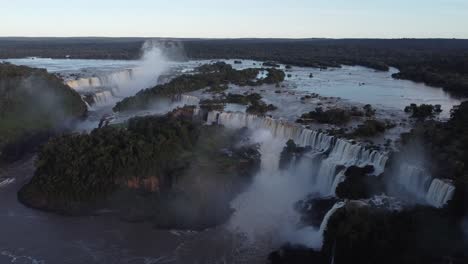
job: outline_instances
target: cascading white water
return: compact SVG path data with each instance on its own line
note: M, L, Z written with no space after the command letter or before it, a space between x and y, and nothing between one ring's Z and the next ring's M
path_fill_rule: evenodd
M333 188L335 181L339 182L343 177L345 169L339 170L338 165L339 167L338 161L333 159L334 158L330 157L322 161L320 168L316 177L316 183L318 191L323 195L334 195L335 191Z
M318 230L310 226L307 226L290 233L289 237L288 242L295 244L299 244L302 245L319 250L322 248L323 241L323 237L328 225L330 219L334 214L338 210L346 205L346 202L341 201L334 204L334 205L325 215Z
M411 194L411 198L417 198L418 202L425 203L438 208L443 207L453 196L455 188L451 182L447 180L437 179L438 178L433 179L428 171L424 169L421 165L411 164L402 161L397 171L396 177L398 185L404 188L405 192Z
M428 172L421 167L413 164L402 163L399 167L397 178L398 184L403 187L407 191L413 195L417 198L424 200L426 195L426 193L429 187L428 185L431 178Z
M301 199L312 193L319 193L323 195L334 195L335 188L344 178L345 167L353 165L373 165L378 173L383 172L387 158L386 153L368 150L361 146L332 136L268 117L263 117L237 112L223 112L213 111L208 113L207 124L218 124L235 129L247 127L256 134L264 135L261 140L256 141L261 143L262 163L262 168L250 187L233 201L232 206L236 210L229 223L229 227L246 235L258 244L259 237L274 243L282 243L287 242L301 244L315 248L320 248L323 240L322 236L328 221L332 214L345 204L339 202L327 214L319 231L310 226L298 229L300 225L300 215L294 209L294 204ZM279 170L278 166L279 156L285 144L290 139L294 140L299 146L308 146L312 149L287 170Z
M160 76L166 72L169 68L168 60L159 46L153 45L154 42L149 41L143 45L142 50L143 54L141 59L135 62L135 67L127 69L123 69L115 72L98 74L92 77L66 81L66 84L79 92L86 93L95 93L97 97L95 101L99 103L99 106L103 106L105 102L114 103L118 99L133 95L143 89L152 87L158 84ZM112 95L113 99L109 100L108 95ZM111 91L110 94L102 90ZM105 92L105 98L102 97ZM102 93L100 96L96 94Z
M264 129L254 130L252 141L261 144L260 151L262 155L261 169L245 192L241 193L231 204L235 211L228 224L230 230L244 234L248 238L248 242L254 243L256 247L260 246L270 251L285 242L299 243L315 247L320 246L321 241L316 230L309 228L305 231L297 228L300 221L300 216L294 208L294 203L308 195L313 189L313 184L309 175L311 163L306 160L301 159L297 165L288 170L279 170L279 155L286 141L274 138L270 130Z
M375 150L370 150L358 144L354 144L349 141L331 136L321 132L315 131L298 126L290 124L286 122L268 117L263 117L237 112L236 113L212 111L208 113L207 124L215 123L223 125L229 128L236 128L247 127L253 130L264 129L270 131L274 138L281 140L285 142L290 139L294 140L299 146L307 146L311 147L313 152L327 154L325 159L322 161L315 179L317 190L324 195L333 195L338 184L344 180L344 172L346 167L353 166L360 166L373 165L375 170L374 173L377 175L383 172L388 158L387 153L382 153Z
M91 88L100 87L104 86L101 81L99 77L90 77L88 78L78 78L80 79L66 81L65 83L72 88L78 91L85 90Z
M383 172L388 158L386 153L367 149L361 145L347 140L336 138L327 134L293 125L286 122L268 117L260 117L238 112L233 113L213 111L208 113L207 124L219 124L229 128L238 128L247 127L254 131L268 131L276 145L284 146L285 141L291 139L301 146L310 146L312 151L303 156L299 163L284 171L278 170L260 173L256 178L251 190L239 196L238 202L242 199L243 203L235 203L236 214L233 221L244 218L244 224L250 232L269 230L279 233L288 242L302 244L310 247L317 248L321 246L324 232L330 218L345 203L338 203L327 213L322 222L319 231L309 226L300 229L296 229L298 222L297 214L291 209L294 203L308 193L318 192L324 196L333 195L339 183L345 179L345 172L347 167L373 165L377 175ZM419 166L407 164L400 169L398 182L410 191L418 194L430 204L436 207L441 207L453 197L455 188L451 183L438 179L434 179L429 187L430 176ZM352 201L359 206L374 206L397 210L401 209L401 204L385 197L378 197L374 200ZM313 160L319 164L317 169L309 167ZM260 219L260 223L255 223L249 219ZM297 169L302 166L302 170L298 172ZM278 154L281 148L274 151ZM268 214L267 208L272 209ZM250 208L247 215L246 208ZM319 173L310 173L317 170ZM264 213L263 217L259 216Z
M105 91L101 92L95 93L93 97L94 105L99 106L97 107L109 105L115 102L115 98L110 91Z
M448 181L439 179L433 179L426 196L426 201L433 206L439 208L443 207L448 201L452 199L455 191L455 186L454 188L453 184Z
M198 106L200 99L199 98L195 96L182 94L175 97L173 100L178 103L182 106L186 105L187 106Z
M85 90L90 90L91 88L104 87L118 87L122 83L126 83L134 79L133 69L126 69L108 74L99 75L94 77L84 78L78 78L80 79L66 81L66 84L72 88L78 91Z
M260 240L270 240L271 232L276 232L290 223L295 222L292 218L296 217L292 204L296 201L301 198L298 194L298 189L297 181L294 181L286 175L281 173L278 169L279 161L279 154L283 145L275 141L269 130L256 130L251 138L254 143L260 143L260 150L262 159L260 172L255 177L253 182L245 192L241 194L232 202L231 206L236 210L229 222L228 226L231 230L240 232L247 236L250 242L261 243Z
M329 221L332 215L338 210L344 206L345 206L346 203L344 202L337 202L326 214L323 219L319 229L319 233L323 238L323 235L327 227Z

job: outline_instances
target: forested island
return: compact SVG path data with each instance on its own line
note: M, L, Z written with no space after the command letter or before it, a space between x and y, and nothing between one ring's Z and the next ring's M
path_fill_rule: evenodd
M126 124L95 129L89 134L70 134L54 138L42 147L38 155L35 176L18 193L19 200L30 207L71 215L82 215L93 214L100 204L117 211L118 216L128 221L149 221L159 228L173 228L202 229L223 223L232 212L229 203L250 181L254 173L258 170L260 158L256 145L242 144L248 135L243 131L227 131L221 127L205 127L194 117L193 106L175 110L167 115L158 117L154 116L130 119Z
M178 95L203 89L208 87L212 91L229 84L233 84L241 86L258 86L264 84L276 84L282 82L285 77L285 73L281 70L272 68L266 69L267 75L264 79L256 79L262 69L256 69L250 68L242 70L234 70L232 66L222 62L211 64L206 64L195 69L195 74L189 75L182 75L177 77L165 84L160 85L140 91L134 96L128 97L117 103L113 109L115 111L125 111L149 108L156 99L161 98L170 98ZM264 105L257 99L250 102L243 102L244 105L250 103L255 107L259 108Z

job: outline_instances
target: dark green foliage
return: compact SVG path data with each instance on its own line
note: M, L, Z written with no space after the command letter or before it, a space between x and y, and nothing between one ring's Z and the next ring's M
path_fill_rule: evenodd
M200 73L206 73L223 72L227 72L232 71L232 66L226 63L222 62L214 62L216 63L209 64L205 64L200 66L196 68L196 71Z
M387 120L386 122L378 120L372 119L367 119L361 124L359 124L356 128L351 130L347 128L330 129L326 132L333 136L341 137L350 139L361 138L365 138L377 136L383 133L388 129L395 127L395 124L391 123ZM351 111L351 115L356 116L356 112Z
M388 127L388 125L383 122L373 119L368 119L370 120L365 120L364 123L359 125L349 136L352 137L370 137L375 136L384 132Z
M354 166L351 166L346 170L345 175L346 176L345 181L341 182L337 187L336 192L337 197L344 199L367 199L372 197L372 196L384 193L384 184L381 177L370 175L375 169L371 166L367 166L362 168Z
M211 93L221 93L225 91L229 88L227 85L216 85L218 84L211 86L210 88L206 90L206 92Z
M439 67L443 65L437 65L440 69L428 67L422 63L421 65L405 67L401 69L401 72L392 75L393 78L410 80L418 82L422 82L430 85L438 87L442 87L453 94L463 96L467 96L468 86L468 77L466 73L461 74L458 72L464 68L455 68L457 67L455 63L463 63L459 60L462 58L458 58L453 62L445 62L448 64L452 64L453 69L448 70L441 67ZM440 62L428 62L431 63L437 64Z
M284 71L278 69L272 68L268 69L267 70L267 77L262 80L259 80L258 83L261 84L277 84L284 81L285 77L285 75Z
M370 117L375 115L376 110L374 109L373 108L370 104L366 104L363 108L365 112L365 116Z
M271 111L273 111L277 109L277 107L272 104L267 104L262 101L254 101L252 104L247 107L246 112L252 114L259 115L263 115L268 112Z
M310 150L309 148L301 147L297 146L293 140L288 140L280 155L279 168L282 169L287 169L290 164L293 160L297 160L298 161L300 159L301 155Z
M231 200L249 184L254 174L259 170L260 162L260 154L256 145L239 145L239 142L243 141L247 135L247 130L228 131L219 126L210 126L202 128L202 135L199 139L194 150L193 158L189 167L177 183L156 205L156 212L153 221L157 228L168 228L200 230L220 224L226 221L233 211L230 205Z
M226 97L225 102L228 103L238 104L245 105L253 104L260 100L262 98L260 94L256 93L248 94L249 95L233 94L229 93Z
M224 109L225 104L231 103L232 104L248 105L246 112L251 114L262 115L269 111L273 111L278 108L271 104L267 104L261 100L262 96L257 93L248 94L246 95L229 93L228 95L223 98L215 99L206 99L201 101L200 104L201 108L209 111L216 110L220 111Z
M439 86L455 94L468 95L468 66L467 62L468 52L468 45L466 40L437 39L344 39L333 40L325 39L295 40L263 40L196 40L184 42L188 57L195 58L234 58L253 59L267 61L275 61L285 64L299 66L307 66L320 68L337 67L344 65L360 65L382 71L388 71L390 65L397 68L401 71L393 77L422 82L435 86Z
M250 181L251 177L259 170L260 156L257 145L238 144L246 141L247 134L245 130L231 131L219 126L205 126L192 122L192 108L188 107L175 110L164 117L150 116L130 119L126 126L110 126L94 130L88 135L81 134L65 135L53 139L43 147L38 157L35 175L18 193L19 200L30 207L62 213L82 215L92 213L95 208L109 208L116 211L119 217L128 221L150 221L158 228L186 228L192 230L204 229L223 223L232 212L230 202Z
M280 65L272 61L266 61L268 62L264 62L263 65L263 66L268 67L274 67L279 68L280 66Z
M27 154L30 153L34 153L40 145L46 142L49 138L53 137L56 133L56 131L47 131L32 131L24 134L13 141L9 143L5 144L1 150L0 161L0 168L2 162L11 163L19 160Z
M421 120L423 120L427 118L431 118L438 114L442 112L441 107L440 105L436 105L422 104L420 105L412 104L406 107L405 107L404 111L407 113L411 113L411 118L415 118Z
M155 99L162 97L171 97L180 94L194 91L209 87L214 87L215 91L219 87L223 87L230 83L241 86L251 85L252 86L267 83L275 83L284 80L284 73L279 70L269 70L269 76L263 80L255 81L255 79L259 73L259 69L253 69L235 70L228 64L221 62L211 64L203 65L196 69L197 74L179 76L167 83L143 90L139 92L134 96L128 97L117 103L113 110L116 111L125 111L139 109L144 109L151 106ZM283 79L281 79L281 72L283 75Z
M69 122L82 117L86 114L87 108L78 93L63 84L62 80L42 69L35 69L23 66L17 66L5 63L0 63L0 154L2 148L7 144L12 148L15 143L22 142L34 142L37 134L43 135L62 128Z
M384 264L403 263L426 263L430 264L441 263L449 263L446 259L452 259L454 263L465 263L468 259L462 242L463 236L460 231L458 224L444 214L441 210L425 207L418 207L410 209L406 209L401 212L389 211L360 205L350 202L345 207L338 210L330 219L325 232L322 252L330 259L333 255L336 264L359 263L380 263Z
M225 104L224 100L214 99L203 99L205 100L201 100L199 104L200 108L208 112L211 111L223 111L225 106Z
M448 203L449 207L452 211L452 213L460 217L468 213L468 167L465 165L468 164L468 102L464 102L452 110L449 122L437 122L432 120L428 120L420 123L417 127L408 134L402 135L403 142L410 142L417 138L421 138L428 149L430 153L431 161L431 174L438 178L449 178L455 182L456 189L454 198Z
M64 58L69 55L71 58L90 59L139 59L142 45L146 39L140 38L0 38L0 58L22 58L34 56L46 58Z
M300 98L302 101L307 100L313 98L319 98L319 94L313 93L309 95L306 95Z
M324 111L321 107L317 107L315 110L308 113L303 114L300 119L297 120L298 123L316 122L320 123L340 125L345 124L351 120L351 116L346 110L334 108L335 109L329 109Z
M91 202L105 197L114 191L120 185L124 185L128 179L135 178L157 177L160 189L171 185L180 170L187 166L190 150L198 137L198 128L192 122L180 117L164 116L166 117L150 117L134 118L129 121L127 129L123 128L107 127L93 130L90 134L76 134L66 135L54 138L42 148L38 155L35 174L31 181L20 190L19 196L23 202L33 207L55 210L70 210L69 205L78 204L82 202Z

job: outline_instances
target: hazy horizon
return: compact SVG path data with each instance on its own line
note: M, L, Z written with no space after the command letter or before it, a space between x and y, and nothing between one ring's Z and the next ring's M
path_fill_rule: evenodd
M4 26L0 30L0 36L9 37L132 37L189 38L289 38L293 39L314 38L379 38L383 39L418 38L450 38L467 39L468 33L462 26L468 24L468 2L461 0L430 0L426 1L416 0L409 2L401 0L384 1L359 0L355 1L335 0L331 1L319 0L314 1L294 0L288 2L260 0L254 2L245 0L223 2L212 0L180 0L169 3L164 1L135 0L131 2L121 0L111 1L71 0L66 2L55 0L44 1L18 0L16 1L2 1L3 14L0 20Z
M290 37L172 37L150 36L85 36L87 35L81 36L24 36L19 35L15 36L0 36L0 39L14 38L39 39L43 38L46 39L80 39L91 38L100 39L164 39L171 40L169 39L180 40L271 40L338 40L427 40L468 40L468 36L464 38L433 37L423 37L419 38L415 37L397 37L393 38L363 37L336 38L322 37L296 37L298 38Z

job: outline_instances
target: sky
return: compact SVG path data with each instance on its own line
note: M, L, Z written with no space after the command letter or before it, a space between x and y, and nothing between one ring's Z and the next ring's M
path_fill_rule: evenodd
M82 36L135 37L239 38L310 38L314 37L339 38L463 38L468 39L468 0L242 0L19 0L0 0L0 36L54 36L59 37Z

